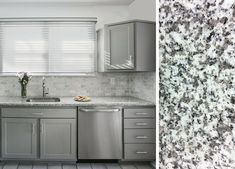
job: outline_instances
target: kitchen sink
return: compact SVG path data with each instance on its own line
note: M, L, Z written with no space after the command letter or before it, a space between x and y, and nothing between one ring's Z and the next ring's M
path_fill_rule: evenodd
M34 98L28 98L27 97L26 102L60 102L60 98L54 97L36 97Z

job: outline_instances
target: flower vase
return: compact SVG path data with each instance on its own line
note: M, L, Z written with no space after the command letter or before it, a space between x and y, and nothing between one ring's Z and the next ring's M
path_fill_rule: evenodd
M21 96L22 98L26 98L27 96L27 85L21 85Z

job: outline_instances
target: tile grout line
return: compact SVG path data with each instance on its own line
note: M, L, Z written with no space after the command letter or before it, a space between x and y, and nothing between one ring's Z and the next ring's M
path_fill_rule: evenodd
M103 163L106 169L108 169L107 164L105 163Z
M16 169L20 168L19 167L19 163L20 164L18 161Z
M138 166L137 168L136 163L134 163L134 165L135 169L138 169Z
M104 165L105 169L108 169L107 164L105 162Z
M6 162L4 162L2 168L3 169L4 167Z

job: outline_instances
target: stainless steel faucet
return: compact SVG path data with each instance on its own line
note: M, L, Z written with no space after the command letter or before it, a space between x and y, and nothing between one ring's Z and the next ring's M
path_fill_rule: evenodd
M47 94L49 94L48 89L47 87L46 89L45 78L45 77L42 78L42 82L43 94L42 93L43 97L46 97ZM47 91L46 92L46 90L47 90Z

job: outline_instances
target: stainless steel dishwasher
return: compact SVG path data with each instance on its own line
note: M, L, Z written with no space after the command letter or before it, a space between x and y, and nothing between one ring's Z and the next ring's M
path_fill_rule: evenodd
M122 113L121 108L85 107L87 108L79 108L78 113L78 159L122 159Z

